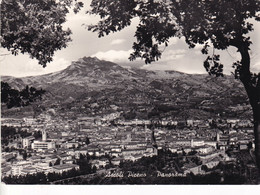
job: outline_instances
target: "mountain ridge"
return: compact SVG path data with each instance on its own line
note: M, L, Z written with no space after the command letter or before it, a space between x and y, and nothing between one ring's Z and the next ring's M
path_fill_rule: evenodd
M165 113L174 114L174 109L178 110L184 113L185 109L190 110L194 109L209 113L209 115L230 112L227 110L229 106L248 105L248 100L242 84L230 76L222 78L217 78L201 74L188 74L175 71L153 71L141 69L130 68L125 68L115 63L90 57L83 57L76 61L73 61L70 66L60 71L43 75L17 78L13 77L2 77L2 81L7 82L14 88L21 88L27 85L43 89L47 91L47 95L45 99L50 104L57 103L61 105L71 103L79 107L85 107L82 102L86 102L89 104L96 103L103 106L99 109L106 110L111 105L117 105L124 112L131 112L128 110L144 110L137 113L147 115L149 113L157 113L160 117L164 117Z

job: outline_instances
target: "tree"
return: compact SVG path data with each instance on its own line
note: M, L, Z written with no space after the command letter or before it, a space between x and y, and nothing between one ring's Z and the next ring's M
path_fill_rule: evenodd
M207 165L202 165L201 167L201 171L202 170L206 172L208 171L208 169Z
M14 55L16 55L20 52L29 54L31 58L37 59L40 64L45 67L47 63L51 61L55 51L66 47L68 42L72 40L70 39L71 29L64 30L61 25L65 22L67 13L69 13L69 9L73 7L75 14L83 5L83 3L76 0L32 0L28 1L24 0L1 0L1 38L0 36L1 46L9 51Z
M90 140L87 136L85 139L86 146L87 145L91 144L90 143Z
M42 138L42 133L39 129L39 131L35 131L33 134L33 135L35 139L39 139Z
M26 160L28 155L27 154L26 150L23 154L23 159Z
M18 107L27 106L31 104L36 101L41 99L43 94L45 93L45 90L41 89L39 90L33 87L26 86L25 88L20 91L15 89L11 88L8 83L4 82L1 81L1 102L6 104L7 106L7 108Z
M208 56L204 62L204 66L206 70L210 75L223 76L223 65L220 61L220 56L214 53L214 49L220 50L224 50L230 47L235 47L241 56L241 60L233 63L234 70L233 75L242 82L248 95L249 101L253 111L254 129L257 165L260 171L260 74L252 73L250 69L250 47L252 43L250 39L249 32L253 31L253 25L252 21L260 21L260 4L259 0L175 0L177 1L164 0L160 1L156 0L129 0L121 1L105 0L101 1L97 0L92 0L91 5L91 10L87 13L98 15L102 18L97 24L89 26L89 31L98 32L99 38L110 33L119 31L130 25L133 18L139 18L139 23L135 31L136 42L133 43L133 52L128 59L133 60L140 58L144 59L146 63L150 63L159 59L162 53L160 46L167 46L170 38L175 37L179 38L183 37L190 48L194 48L198 43L203 45L201 52ZM213 48L213 54L209 56L209 48Z
M60 165L61 163L61 159L59 158L58 157L54 164L55 165Z

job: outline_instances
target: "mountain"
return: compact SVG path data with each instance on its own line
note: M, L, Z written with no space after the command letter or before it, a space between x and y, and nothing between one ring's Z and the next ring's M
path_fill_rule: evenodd
M23 88L27 85L42 88L47 91L43 103L45 107L56 107L60 112L69 111L73 108L77 114L84 113L90 115L103 115L116 111L112 109L116 105L118 111L122 111L123 117L142 118L161 117L188 118L213 117L219 115L223 115L229 117L238 117L250 116L250 111L246 94L242 85L230 76L226 76L222 78L217 78L199 74L187 74L175 71L150 71L134 68L126 68L114 63L89 57L84 57L74 62L65 69L57 72L39 76L34 76L18 78L7 76L2 76L2 81L8 82L10 86L19 89Z

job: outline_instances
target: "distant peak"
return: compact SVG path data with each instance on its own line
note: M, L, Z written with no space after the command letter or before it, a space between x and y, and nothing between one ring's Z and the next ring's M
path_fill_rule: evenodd
M95 62L100 61L97 57L84 57L82 58L83 60L88 62L89 61L97 61Z
M96 57L88 57L84 56L86 57L80 58L76 61L74 61L72 62L72 66L71 68L75 66L77 66L75 67L81 66L85 64L89 64L89 65L93 64L91 65L97 64L101 62L101 60L100 60Z

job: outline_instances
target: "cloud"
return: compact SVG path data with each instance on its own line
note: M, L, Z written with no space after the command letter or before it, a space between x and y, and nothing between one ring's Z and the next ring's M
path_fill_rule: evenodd
M126 62L130 61L128 59L132 50L108 50L110 51L101 52L101 51L96 53L91 56L92 57L96 57L100 59L114 62Z
M200 50L205 46L202 44L196 44L195 48L196 50Z
M182 41L182 39L175 37L173 37L169 39L169 43L168 46L174 45L178 43L178 41Z
M37 60L29 58L29 56L27 55L19 55L14 58L11 55L5 64L1 64L1 75L10 75L18 77L30 76L35 75L40 75L58 71L65 69L71 63L63 58L54 57L52 62L48 64L46 68L44 68L40 65L39 65ZM16 65L15 61L20 61L24 63L20 65Z
M260 59L259 61L253 64L252 67L252 72L259 73L260 71Z
M162 55L162 61L172 61L177 60L184 57L187 52L187 50L183 49L178 49L176 50L171 50L165 51Z
M162 53L161 59L159 59L159 61L154 62L150 64L146 64L141 66L142 69L153 70L173 70L174 67L173 64L177 64L184 59L185 55L187 54L187 50L185 49L170 49L172 50L167 50Z
M71 64L70 63L70 62L64 59L65 58L60 58L54 57L52 62L50 63L44 68L38 64L37 60L30 60L25 66L23 71L19 71L21 75L19 76L23 76L38 75L47 74L52 72L56 72L64 69Z
M49 63L45 69L46 74L47 73L59 71L64 69L70 65L71 63L71 62L63 58L54 57L53 63L52 61L50 64Z
M109 44L113 45L116 45L124 43L126 40L124 39L116 39L110 42L112 43Z

